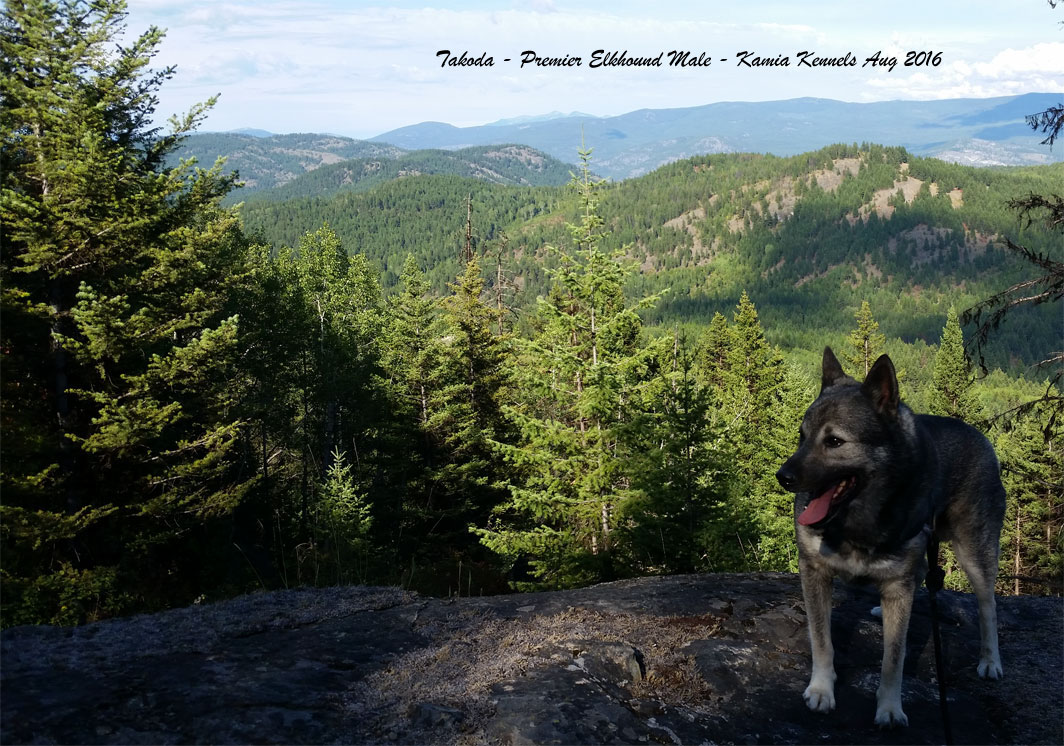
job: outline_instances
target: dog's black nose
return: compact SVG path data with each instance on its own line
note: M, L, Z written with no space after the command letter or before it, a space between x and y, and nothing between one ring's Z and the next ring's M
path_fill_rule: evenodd
M798 480L796 475L785 465L776 472L776 477L782 487L788 491L795 492L796 490Z

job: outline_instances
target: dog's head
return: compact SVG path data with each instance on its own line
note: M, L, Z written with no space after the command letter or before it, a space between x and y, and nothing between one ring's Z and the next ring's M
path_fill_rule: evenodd
M777 479L784 488L796 494L796 519L799 524L815 528L824 526L842 515L867 491L881 484L887 471L884 462L898 438L899 395L896 373L890 358L882 355L869 370L864 382L860 383L846 374L830 348L826 348L823 355L821 393L805 413L800 429L798 449L777 472Z

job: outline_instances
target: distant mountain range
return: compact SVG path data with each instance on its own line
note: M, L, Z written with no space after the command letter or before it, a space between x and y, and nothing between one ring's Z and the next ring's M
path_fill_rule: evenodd
M576 111L567 114L559 111L555 111L542 115L529 115L500 119L485 126L497 126L520 125L556 119L567 118L599 118L594 115Z
M171 160L195 157L201 167L209 167L220 157L226 157L225 171L237 171L245 186L228 195L227 203L251 200L277 201L299 197L326 196L345 191L360 192L398 177L422 174L442 174L478 178L492 183L523 186L561 185L569 180L571 166L528 146L508 144L449 150L434 149L409 151L386 144L368 142L334 135L304 134L274 135L263 133L205 133L188 136Z
M526 146L510 144L472 147L456 150L421 150L405 152L393 157L358 158L321 166L294 178L282 185L250 195L244 189L244 196L257 201L281 201L300 197L319 196L325 197L341 192L362 192L388 181L402 177L429 174L439 174L480 179L490 183L514 186L555 186L567 183L571 179L570 166L544 153Z
M1064 148L1049 149L1025 123L1023 117L1064 102L1064 93L1034 93L1017 96L982 99L951 99L935 101L894 101L859 104L825 99L806 98L758 103L728 102L688 108L644 109L613 117L595 117L579 114L501 121L487 125L461 128L438 122L425 122L389 131L369 140L408 149L453 148L518 142L543 151L565 162L575 162L581 137L594 150L596 171L617 180L645 174L668 162L701 154L736 152L758 152L786 156L814 150L832 143L870 142L903 146L912 153L976 166L1033 165L1064 160Z
M384 181L411 174L445 174L477 177L494 183L531 186L561 184L568 180L570 164L577 160L581 137L594 152L594 172L618 180L640 176L670 162L698 155L749 152L787 156L815 150L833 143L874 143L904 147L911 153L970 166L1036 165L1064 161L1064 148L1049 149L1025 123L1023 118L1062 102L1064 94L1041 93L985 99L953 99L927 102L899 101L858 104L811 98L755 103L718 103L692 108L645 109L614 117L597 117L578 112L516 117L481 126L461 128L429 121L397 129L365 141L328 134L275 134L256 129L191 135L174 158L196 157L201 165L209 166L220 156L227 157L226 170L237 170L246 186L230 195L229 202L251 199L277 200L367 189Z
M329 135L313 134L262 135L244 133L206 133L189 135L172 157L173 161L194 157L202 167L211 167L219 157L226 157L225 171L238 171L246 186L235 194L240 200L253 193L272 189L286 184L301 175L321 167L357 158L380 158L391 159L402 155L405 151L394 146Z

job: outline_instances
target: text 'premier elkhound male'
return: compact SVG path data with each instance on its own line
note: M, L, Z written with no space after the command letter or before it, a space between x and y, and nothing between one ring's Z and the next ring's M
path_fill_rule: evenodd
M914 594L926 571L926 549L933 525L940 539L950 541L958 561L966 573L978 599L981 642L978 675L995 680L1001 676L994 591L1005 502L998 461L990 443L979 431L957 419L915 414L900 401L894 365L885 354L874 363L862 385L845 374L830 348L824 350L821 393L803 416L798 449L779 470L776 477L784 488L795 493L795 520L801 578L812 648L812 675L803 697L811 710L828 713L835 707L833 652L830 623L833 578L877 584L881 595L884 648L875 722L881 726L908 725L900 700L907 631Z

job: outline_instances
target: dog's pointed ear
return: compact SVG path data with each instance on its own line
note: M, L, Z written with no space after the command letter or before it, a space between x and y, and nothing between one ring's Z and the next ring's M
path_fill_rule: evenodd
M899 404L899 388L895 369L891 360L887 355L881 355L870 369L863 384L863 389L871 399L877 411L890 417L896 417Z
M832 386L841 379L846 377L841 365L829 346L824 349L822 365L822 391Z

